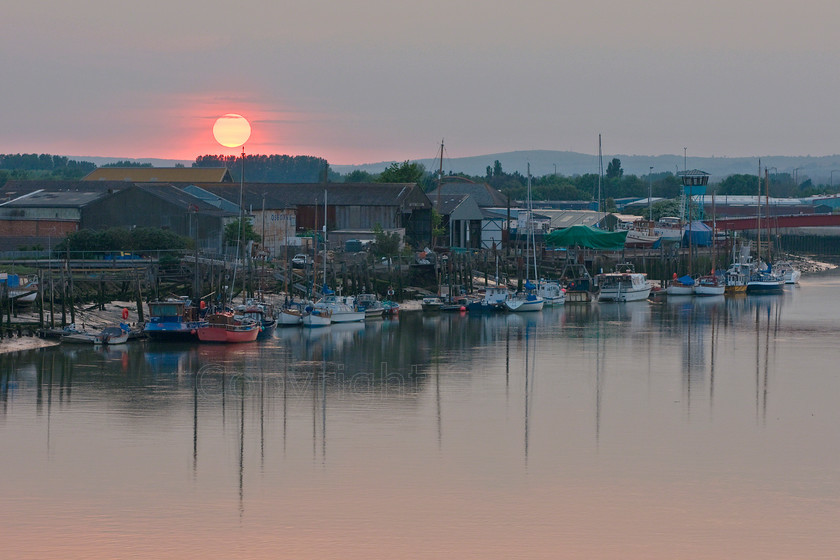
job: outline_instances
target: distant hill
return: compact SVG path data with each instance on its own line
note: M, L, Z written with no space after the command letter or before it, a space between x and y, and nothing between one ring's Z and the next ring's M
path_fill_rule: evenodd
M568 176L590 173L598 173L598 156L568 151L534 150L509 152L458 158L444 158L444 173L461 172L473 175L484 175L488 166L493 166L495 160L499 160L504 170L509 173L516 171L525 174L530 161L532 175L539 176L555 173ZM835 184L840 184L840 155L818 157L804 156L761 156L761 166L770 168L772 172L793 174L795 168L799 183L809 178L816 184L831 182L831 170L837 170L833 178ZM757 174L759 157L690 157L686 159L688 169L699 169L711 174L711 182L718 182L731 174ZM652 165L654 174L669 171L674 172L684 169L683 155L662 155L652 156L617 154L603 154L604 169L612 158L620 158L624 174L647 175ZM380 172L393 162L382 162L357 165L330 165L334 171L345 174L357 169L373 173ZM423 164L427 170L438 170L439 160L429 159L412 160Z

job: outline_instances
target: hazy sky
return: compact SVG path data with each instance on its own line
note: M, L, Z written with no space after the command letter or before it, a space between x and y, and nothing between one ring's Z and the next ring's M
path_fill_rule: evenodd
M840 2L836 0L580 0L576 1L496 0L325 0L195 1L31 0L4 4L0 37L0 153L36 152L71 155L194 159L199 154L237 153L214 142L211 128L217 116L234 111L251 120L254 131L246 152L321 156L336 164L432 157L445 137L448 158L516 150L551 149L597 153L597 134L602 133L605 154L681 154L685 146L693 156L820 155L840 153Z

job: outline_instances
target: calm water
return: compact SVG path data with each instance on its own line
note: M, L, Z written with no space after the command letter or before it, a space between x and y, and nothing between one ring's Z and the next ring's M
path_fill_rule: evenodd
M107 351L61 347L0 357L0 533L3 558L684 558L837 558L840 553L840 354L840 273L809 277L779 297L576 305L535 314L487 317L406 313L397 320L316 330L282 330L270 341L234 347L140 343Z

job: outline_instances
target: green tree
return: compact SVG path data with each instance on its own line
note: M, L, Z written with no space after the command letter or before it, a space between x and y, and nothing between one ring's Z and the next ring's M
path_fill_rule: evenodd
M425 167L419 163L413 163L406 160L401 164L393 163L381 173L377 179L377 182L386 183L419 183L423 178L425 174Z
M242 223L244 224L243 231L240 231L240 220L236 219L225 226L223 239L226 246L235 246L241 237L245 242L252 241L258 242L261 241L261 236L256 233L250 220L246 220Z
M621 178L623 174L623 170L621 167L621 163L619 158L613 158L609 163L607 167L606 174L606 178Z
M378 257L385 257L397 255L399 253L400 237L399 233L395 232L389 233L384 231L381 225L377 223L373 228L375 239L373 246L373 253Z
M359 170L354 170L343 177L343 181L346 183L367 183L374 182L375 176L367 171Z

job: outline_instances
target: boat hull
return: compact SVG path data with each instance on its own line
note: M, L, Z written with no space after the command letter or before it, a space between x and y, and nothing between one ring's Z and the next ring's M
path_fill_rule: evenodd
M330 314L309 313L304 315L303 314L301 321L303 326L309 328L316 328L330 326L332 321L329 315Z
M197 329L197 335L199 340L203 342L230 343L234 343L251 342L256 340L260 330L258 325L232 329L222 327L210 326L205 326Z
M513 298L505 301L505 306L508 311L515 312L534 312L542 310L545 304L544 299L528 300L524 300Z
M722 285L711 285L707 286L701 285L696 286L694 293L697 296L715 296L724 295L726 290L726 286L721 284Z

